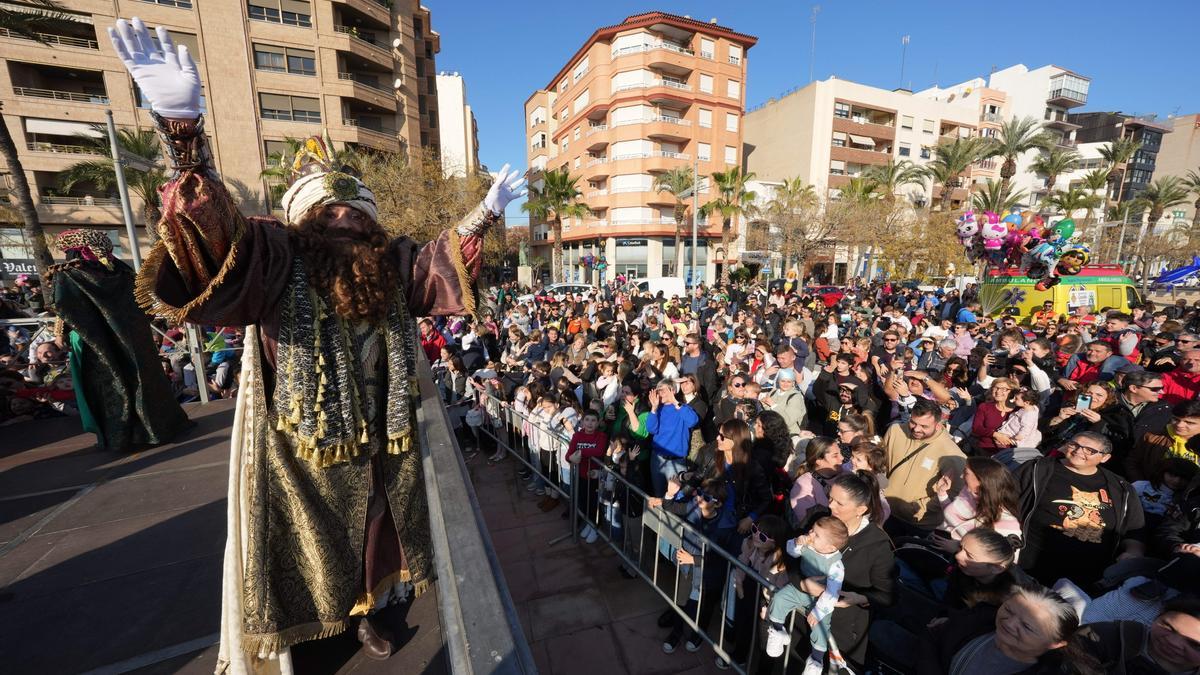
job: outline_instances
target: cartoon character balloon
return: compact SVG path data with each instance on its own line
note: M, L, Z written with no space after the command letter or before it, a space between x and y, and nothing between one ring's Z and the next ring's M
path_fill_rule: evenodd
M970 246L976 236L979 232L979 226L976 221L973 212L969 211L959 217L957 224L957 235L960 242L963 246Z
M996 214L989 213L987 223L981 228L980 235L983 240L983 246L989 258L994 262L999 263L1002 259L1004 243L1008 235L1008 228L1006 224L1000 221Z

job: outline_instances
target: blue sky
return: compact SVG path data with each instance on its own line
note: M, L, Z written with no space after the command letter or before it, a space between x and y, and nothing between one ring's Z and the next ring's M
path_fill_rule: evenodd
M506 162L525 167L523 103L534 90L544 86L597 27L618 23L631 14L657 10L711 20L760 39L748 53L747 106L751 107L808 81L810 61L810 10L819 3L814 77L821 80L831 75L889 89L900 86L901 35L910 34L903 84L917 90L936 84L951 84L1020 62L1032 67L1053 63L1092 78L1088 105L1076 110L1119 110L1135 113L1181 114L1200 113L1200 71L1195 67L1196 26L1200 24L1200 2L1185 0L1141 4L1108 0L1079 0L961 3L927 0L834 0L793 2L784 0L661 1L650 3L619 0L547 2L543 1L424 0L443 41L437 68L462 73L478 123L481 161L495 171ZM526 222L516 203L508 211L511 225Z

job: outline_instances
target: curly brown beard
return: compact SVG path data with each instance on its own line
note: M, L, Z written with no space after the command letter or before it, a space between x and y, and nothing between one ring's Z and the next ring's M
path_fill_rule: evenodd
M344 319L359 321L380 322L385 319L391 306L398 280L395 264L388 260L389 240L384 230L375 222L369 232L354 234L340 230L336 236L328 233L324 209L316 208L304 217L297 226L290 230L290 236L303 258L310 282L320 296L329 302L335 313Z

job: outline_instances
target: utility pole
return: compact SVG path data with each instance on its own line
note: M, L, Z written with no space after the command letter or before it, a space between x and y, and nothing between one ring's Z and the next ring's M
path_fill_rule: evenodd
M692 199L692 241L691 264L691 286L695 289L697 276L698 234L698 196L699 188L698 165L698 153L693 153L693 176Z
M820 5L814 5L811 10L810 20L811 28L810 66L809 77L809 83L813 82L814 76L815 54L816 27L817 21L817 16L821 9Z
M129 240L134 271L140 270L141 264L141 255L133 218L128 190L124 172L125 161L122 157L117 137L112 110L108 109L106 113L107 133L109 138L114 171L116 178L123 215ZM147 223L147 227L154 226Z
M906 60L906 55L907 47L910 41L910 35L905 34L901 39L902 47L902 56L900 70L900 86L904 87L904 80Z
M1126 228L1129 212L1129 206L1127 203L1120 225L1120 233L1116 255L1116 262L1123 267L1122 260L1123 244L1124 244Z

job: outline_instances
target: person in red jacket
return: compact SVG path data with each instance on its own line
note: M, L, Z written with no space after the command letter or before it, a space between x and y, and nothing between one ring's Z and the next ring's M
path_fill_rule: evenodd
M1162 400L1172 404L1195 399L1200 395L1200 349L1192 349L1182 353L1176 369L1162 374L1163 385Z
M567 461L579 468L575 475L580 482L578 488L572 493L576 495L576 502L571 508L578 508L582 505L587 509L586 513L591 514L590 506L594 501L597 480L588 480L588 472L593 469L593 464L590 460L594 458L602 461L606 455L608 447L608 436L602 431L598 431L599 419L597 413L590 411L583 415L579 427L572 436L566 457ZM588 543L594 543L599 534L592 524L588 521L581 534Z
M435 328L430 320L425 319L420 322L420 339L421 345L431 363L435 362L439 359L441 349L447 344L443 335Z

